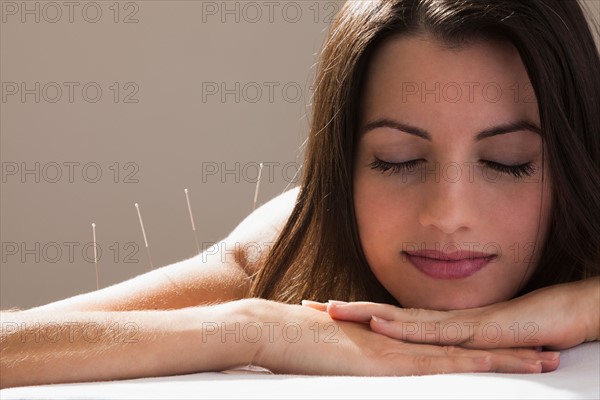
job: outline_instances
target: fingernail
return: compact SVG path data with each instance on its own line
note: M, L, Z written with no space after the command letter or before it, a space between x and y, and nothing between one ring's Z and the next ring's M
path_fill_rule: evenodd
M522 361L524 362L524 363L535 366L540 366L541 364L541 360L533 360L527 359Z
M560 352L542 352L537 355L540 359L545 360L550 360L552 361L558 359L560 356Z
M336 305L343 305L348 304L347 302L336 300L328 300L328 303Z
M372 318L373 321L380 324L384 324L389 322L388 320L378 317L377 317L373 315Z

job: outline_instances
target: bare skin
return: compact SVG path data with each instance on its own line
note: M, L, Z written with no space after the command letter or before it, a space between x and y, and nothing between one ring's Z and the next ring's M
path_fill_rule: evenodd
M555 369L559 363L553 354L529 349L492 349L484 350L403 342L374 332L364 323L336 321L325 313L296 305L289 305L258 299L247 299L249 275L261 265L248 254L240 254L230 260L217 257L203 262L202 255L164 267L108 288L22 311L2 313L2 357L0 366L1 388L28 385L136 378L222 370L250 364L262 366L278 373L363 375L395 375L490 371L532 373ZM297 190L276 198L259 209L238 226L225 241L241 244L271 242L290 212Z
M294 189L274 199L254 212L217 246L221 251L210 251L181 262L166 266L113 286L24 311L2 312L0 387L172 375L206 371L217 371L250 364L261 366L277 373L333 375L416 375L458 372L489 372L536 373L555 370L560 363L557 353L535 350L523 337L491 344L476 333L472 342L470 333L451 342L410 337L400 328L403 322L428 323L439 321L479 323L487 322L504 323L518 317L538 323L544 330L535 346L570 347L587 340L598 340L598 332L598 279L552 287L506 302L527 271L521 264L512 266L516 276L504 281L497 292L486 290L472 291L472 297L454 296L455 304L444 304L444 294L457 294L447 281L435 297L428 294L437 283L422 279L405 265L418 291L401 290L406 283L395 270L389 247L382 247L381 232L395 238L397 223L409 221L408 214L399 213L396 200L416 193L392 188L389 180L375 179L362 161L357 201L359 230L373 271L391 293L414 308L466 308L458 311L401 310L388 305L361 303L346 305L307 303L308 307L248 298L252 277L262 267L265 257L292 210L298 191ZM448 213L440 213L439 202L411 202L411 206L427 204L419 220L422 237L432 231L440 241L457 232L466 235L493 234L493 230L475 230L471 208L455 203ZM516 186L509 186L511 191L534 203L518 204L525 216L538 205L537 191L519 192ZM572 307L583 311L580 318L566 319L567 325L556 324L556 309L568 314ZM463 148L452 155L464 157L480 150L457 136ZM446 186L440 196L459 198L453 190L466 190L467 186ZM479 283L493 282L503 275L491 268ZM376 190L389 193L390 198L381 200L368 196ZM369 219L369 209L380 200L376 219ZM533 226L529 218L522 235L528 240ZM439 154L438 147L421 150L423 154ZM368 157L370 147L364 145L359 155ZM428 186L429 193L436 193L435 186ZM468 130L456 129L455 136ZM564 335L569 328L574 334ZM371 142L371 148L381 146Z

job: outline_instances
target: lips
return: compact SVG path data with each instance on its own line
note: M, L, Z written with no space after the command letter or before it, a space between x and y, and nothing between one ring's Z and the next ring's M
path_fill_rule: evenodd
M416 269L428 276L435 279L460 279L468 277L478 272L496 258L496 254L487 254L479 252L467 251L461 251L450 253L446 253L435 250L422 250L418 251L404 252L402 253Z

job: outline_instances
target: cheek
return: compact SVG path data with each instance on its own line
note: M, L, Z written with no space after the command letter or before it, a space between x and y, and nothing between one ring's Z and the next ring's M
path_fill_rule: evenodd
M382 261L395 256L405 240L405 236L418 221L417 217L418 213L414 193L410 191L404 191L398 190L398 185L391 185L385 181L390 179L385 175L378 176L373 173L358 173L355 180L354 189L354 202L359 235L362 247L368 262L372 266L380 265Z
M547 184L542 192L542 183L534 182L524 182L509 188L491 188L481 203L473 206L481 207L482 223L476 227L475 231L483 234L488 238L502 244L502 251L530 253L534 247L539 248L546 235L551 209L551 199L550 188Z

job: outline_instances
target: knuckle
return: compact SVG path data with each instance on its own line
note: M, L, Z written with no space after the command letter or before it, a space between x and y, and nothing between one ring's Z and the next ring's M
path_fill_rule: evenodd
M447 345L449 346L443 346L443 348L445 355L450 356L455 355L458 351L457 347L452 345Z
M408 315L409 316L413 318L417 318L419 317L421 313L421 309L413 308L404 309L404 313L405 311Z
M423 356L414 356L412 362L413 360L413 365L415 373L419 375L423 375L431 373L432 361L431 357Z

